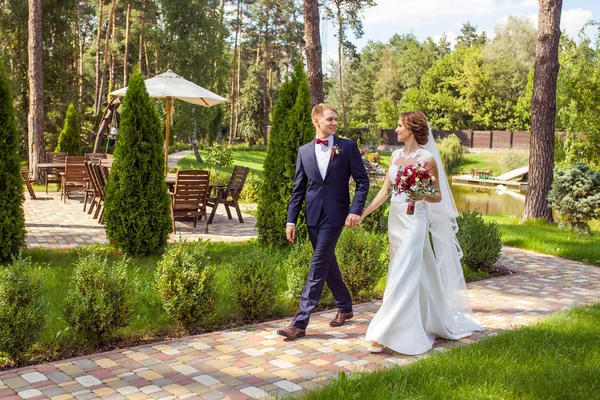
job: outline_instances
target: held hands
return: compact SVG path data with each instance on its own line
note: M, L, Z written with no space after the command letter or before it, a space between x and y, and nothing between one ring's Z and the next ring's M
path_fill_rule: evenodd
M360 224L361 220L361 216L360 216L356 214L349 214L346 219L345 224L345 226L352 228L354 228L358 226Z

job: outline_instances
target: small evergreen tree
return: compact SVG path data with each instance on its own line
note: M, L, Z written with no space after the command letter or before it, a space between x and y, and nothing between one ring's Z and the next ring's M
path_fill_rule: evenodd
M282 84L275 107L270 135L270 140L264 165L264 179L258 203L257 216L257 226L261 242L268 244L283 245L287 243L285 234L288 203L290 199L295 169L298 148L314 138L315 130L311 120L311 114L312 110L308 85L302 64L298 63L290 77ZM306 226L304 220L304 212L301 212L297 226L297 238L301 238L306 235Z
M22 204L24 200L23 191L23 180L20 174L19 143L19 135L16 125L12 97L7 76L2 62L0 62L0 262L7 261L17 254L24 243L25 232L24 225L24 214Z
M64 126L59 135L58 142L56 149L57 152L65 152L72 156L77 156L81 155L81 148L80 129L78 117L72 102L67 109Z
M161 130L162 125L155 107L146 90L142 74L138 71L131 76L126 96L123 101L119 137L114 152L115 158L106 187L105 214L105 222L107 237L113 245L132 255L143 255L162 251L167 242L168 236L171 230L170 201L164 173L163 136Z
M567 225L578 230L579 234L585 232L591 234L591 231L587 221L600 217L600 172L592 170L589 166L582 163L576 163L565 170L559 167L554 167L554 177L551 189L548 195L548 200L551 207L559 212L561 216L565 219Z

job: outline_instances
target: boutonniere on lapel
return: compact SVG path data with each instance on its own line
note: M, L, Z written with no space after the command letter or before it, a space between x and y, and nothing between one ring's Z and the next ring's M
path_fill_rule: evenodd
M340 151L341 151L338 145L336 143L332 148L330 159L330 161L333 160L336 155L339 155Z

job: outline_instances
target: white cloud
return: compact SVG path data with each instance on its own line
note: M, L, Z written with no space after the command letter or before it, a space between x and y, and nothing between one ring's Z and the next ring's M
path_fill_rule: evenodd
M441 22L447 22L449 18L458 17L464 18L473 15L488 15L493 13L495 8L495 0L407 0L400 2L397 0L378 0L376 7L368 9L364 12L365 22L369 24L373 24L385 22L393 24L394 22L398 24L390 26L390 29L398 31L409 31L401 27L416 27L431 23L437 20Z
M592 11L576 8L578 9L563 10L561 17L561 30L564 30L571 38L576 38L579 32L583 26L586 22L593 18L593 14Z

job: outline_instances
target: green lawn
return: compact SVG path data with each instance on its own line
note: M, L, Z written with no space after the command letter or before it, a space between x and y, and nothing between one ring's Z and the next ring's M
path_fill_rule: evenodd
M548 254L586 263L600 266L600 248L597 233L593 236L585 234L580 237L576 231L554 225L544 221L528 221L519 225L519 217L491 215L483 215L486 221L495 220L498 224L502 237L502 244L509 246L532 250L541 253Z
M264 175L263 172L263 166L267 153L266 151L234 151L233 154L234 165L241 165L250 168L250 172L257 175L262 179ZM209 169L210 167L204 163L200 164L196 161L195 157L192 153L179 161L178 166L181 169ZM226 168L217 168L217 172L224 172L231 174L234 166ZM203 160L206 158L206 151L199 151Z
M474 399L600 399L600 304L588 307L582 307L555 314L537 324L512 331L508 331L467 346L455 348L443 354L432 353L429 357L404 367L397 367L379 372L353 375L349 378L341 374L334 383L308 393L303 399L309 400L326 399Z
M492 171L492 176L496 176L508 171L502 166L502 154L496 153L486 153L482 154L470 153L465 153L463 162L459 168L459 170L465 173L469 173L473 169L480 171Z

